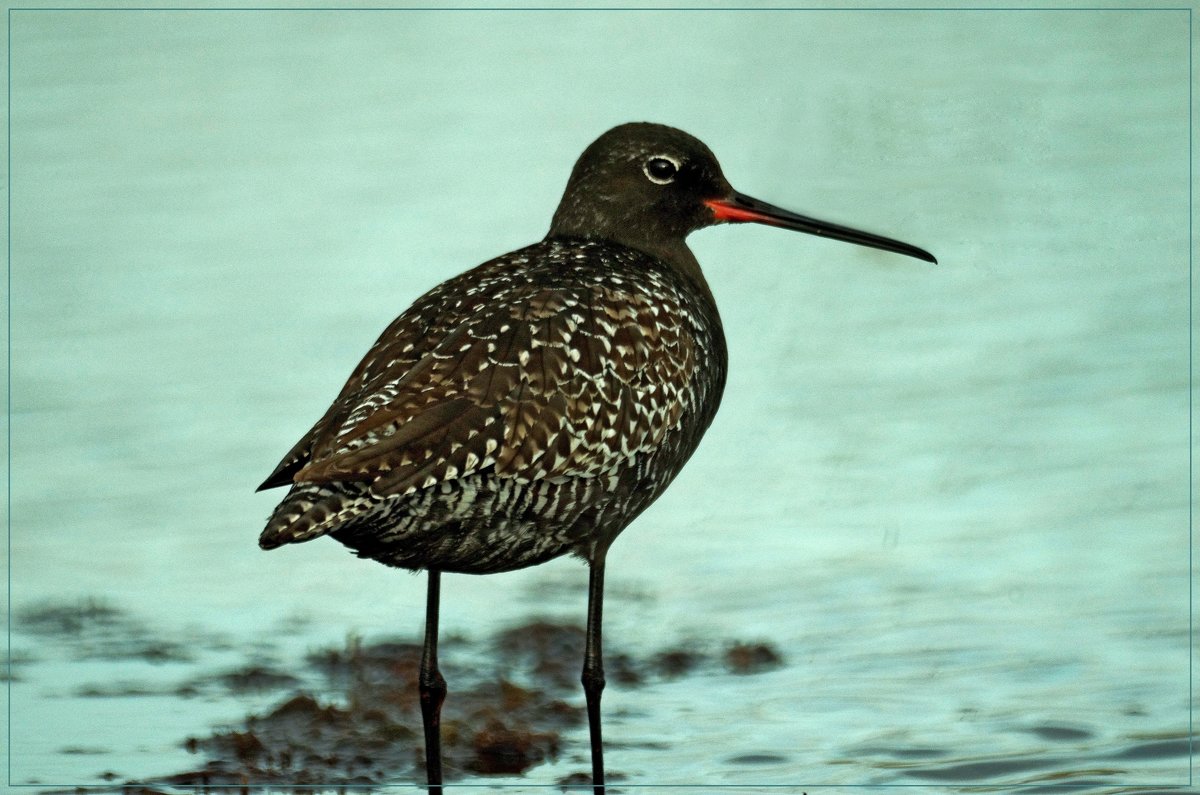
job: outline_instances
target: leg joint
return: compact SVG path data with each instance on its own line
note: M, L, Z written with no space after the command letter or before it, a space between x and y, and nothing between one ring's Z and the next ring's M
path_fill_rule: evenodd
M598 693L603 690L606 684L606 680L602 665L597 661L594 662L590 660L585 662L581 678L581 681L586 692L593 692Z
M418 684L420 693L438 693L445 695L447 688L446 682L439 670L435 669L431 671L420 671Z

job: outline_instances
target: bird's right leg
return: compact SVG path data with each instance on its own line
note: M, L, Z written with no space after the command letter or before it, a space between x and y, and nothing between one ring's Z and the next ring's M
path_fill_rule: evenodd
M604 575L604 561L606 549L600 548L593 555L589 562L589 589L585 655L581 680L584 687L589 725L593 775L593 795L604 795L604 771L600 708L601 694L606 684L602 661L601 634Z
M428 591L424 646L419 675L419 694L424 727L427 780L430 794L441 795L442 773L440 731L440 712L447 690L445 680L438 669L437 654L438 628L438 614L440 595L440 571L430 569L428 573Z

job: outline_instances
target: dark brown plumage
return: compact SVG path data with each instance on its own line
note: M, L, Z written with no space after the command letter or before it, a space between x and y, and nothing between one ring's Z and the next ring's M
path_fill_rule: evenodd
M290 451L259 489L291 486L259 539L263 549L329 535L363 555L395 567L430 570L430 596L422 690L430 784L441 784L437 712L446 689L435 667L439 572L487 573L522 568L572 551L590 563L588 645L583 676L592 732L594 780L603 785L598 701L604 684L599 649L604 556L613 539L666 488L694 451L717 411L726 379L726 346L716 304L684 237L695 229L726 221L755 221L855 242L932 260L929 254L906 244L796 215L734 192L707 146L679 130L652 124L625 124L604 134L580 156L545 240L485 263L430 290L385 330L322 418Z
M645 253L600 241L558 237L503 256L433 289L387 329L364 359L328 412L285 459L264 485L296 481L260 538L264 548L330 534L363 555L397 566L481 574L518 568L573 551L589 559L594 543L607 543L667 486L713 418L725 379L725 345L715 307L698 284Z

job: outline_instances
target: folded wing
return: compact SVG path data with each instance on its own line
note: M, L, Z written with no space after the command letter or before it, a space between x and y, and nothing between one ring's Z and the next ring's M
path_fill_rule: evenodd
M359 366L330 411L287 456L263 487L291 482L312 485L319 494L339 482L361 484L375 500L406 494L485 471L522 481L598 476L611 472L632 457L652 451L680 423L689 398L686 388L696 364L692 338L674 321L681 314L653 302L633 285L606 281L549 283L544 280L513 285L451 313L422 318L421 301L393 324ZM324 520L304 529L303 538L319 535L350 519L343 506L334 511L316 501Z

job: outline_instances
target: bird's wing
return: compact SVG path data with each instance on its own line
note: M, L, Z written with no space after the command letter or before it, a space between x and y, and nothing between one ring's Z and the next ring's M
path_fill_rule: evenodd
M454 292L460 282L469 282L474 272L467 272L434 288L425 294L385 329L356 367L327 411L291 449L257 490L263 490L292 484L297 473L311 462L317 446L330 432L344 426L353 408L360 405L363 396L383 392L388 382L398 378L421 359L430 340L435 340L446 334L454 322L454 314L445 311L447 293ZM472 304L456 307L460 311L471 311Z
M344 405L315 428L308 459L291 477L295 482L370 481L376 495L410 492L492 467L499 476L525 480L601 475L629 457L655 449L669 431L679 425L689 397L686 391L696 364L696 349L674 311L625 282L509 284L497 299L472 301L452 327L446 324L420 342L424 352L412 362L387 350L414 352L412 340L380 341L369 357L384 366L358 368L370 382L368 389L346 387Z

